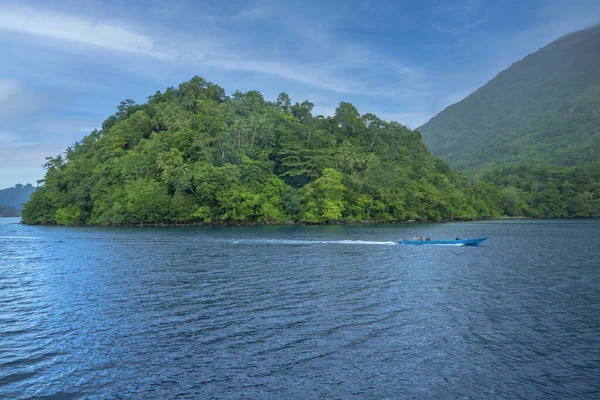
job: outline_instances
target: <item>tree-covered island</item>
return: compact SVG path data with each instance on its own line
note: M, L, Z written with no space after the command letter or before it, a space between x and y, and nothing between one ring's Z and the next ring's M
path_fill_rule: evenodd
M28 224L89 224L112 225L161 224L253 224L423 221L460 220L496 217L503 215L537 216L536 200L523 188L500 186L453 172L446 163L429 152L420 135L397 122L387 122L370 113L361 115L352 104L341 102L333 117L313 116L311 102L293 103L284 92L274 102L266 101L258 91L236 92L227 97L224 89L195 76L189 81L150 96L145 104L139 105L130 100L122 101L115 113L103 122L102 127L67 149L65 155L47 159L45 177L24 208L21 218ZM574 207L581 216L591 216L596 210L598 201L581 196Z
M195 76L190 81L150 96L145 104L139 105L130 100L123 101L115 114L104 121L102 127L67 149L64 156L47 159L45 177L23 210L23 222L33 224L173 224L322 223L364 221L384 222L414 220L470 219L498 216L503 212L500 195L491 184L481 181L473 182L465 176L453 172L445 162L431 154L421 140L420 134L396 122L386 122L371 114L361 115L352 104L341 102L333 117L313 116L311 102L294 103L283 92L275 102L266 101L258 91L238 92L226 96L224 89Z

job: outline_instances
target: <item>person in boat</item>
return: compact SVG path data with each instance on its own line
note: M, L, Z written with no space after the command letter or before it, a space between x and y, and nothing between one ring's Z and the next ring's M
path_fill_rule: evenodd
M456 240L460 240L462 239L458 236L457 235Z
M423 241L423 237L421 235L419 238L419 241Z
M429 235L427 235L425 240L428 241L432 240L431 239Z
M420 240L419 239L419 238L416 234L413 240L416 241Z

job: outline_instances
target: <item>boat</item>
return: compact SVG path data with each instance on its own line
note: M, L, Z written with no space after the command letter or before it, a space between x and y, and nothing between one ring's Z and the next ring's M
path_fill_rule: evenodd
M487 237L470 239L466 238L465 239L451 240L416 240L399 240L398 243L402 245L443 245L466 246L478 246L482 244L486 240L490 238L488 235Z

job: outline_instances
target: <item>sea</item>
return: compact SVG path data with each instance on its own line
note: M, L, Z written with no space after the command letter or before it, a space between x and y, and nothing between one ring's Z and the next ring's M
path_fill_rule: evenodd
M246 227L152 227L134 228L27 226L14 218L1 218L0 223L0 399L568 399L600 399L600 220L502 220L425 224ZM492 236L482 247L398 245L398 239L430 235L433 240Z

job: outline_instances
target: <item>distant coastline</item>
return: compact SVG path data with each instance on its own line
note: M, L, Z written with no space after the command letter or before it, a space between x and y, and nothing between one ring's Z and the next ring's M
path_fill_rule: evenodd
M125 228L132 227L136 228L153 227L266 227L287 226L291 227L296 226L348 226L371 225L416 225L442 223L451 223L455 222L462 223L486 221L521 220L589 220L600 219L600 217L572 217L574 216L555 218L544 217L506 216L492 217L473 219L433 220L380 221L337 221L325 223L318 223L296 222L292 221L284 222L250 222L244 223L240 222L234 223L221 221L208 223L204 222L178 223L153 223L107 224L57 224L53 223L41 224L24 223L21 219L20 223L31 226L52 226L75 227L106 227ZM8 218L21 218L19 217L5 217Z

